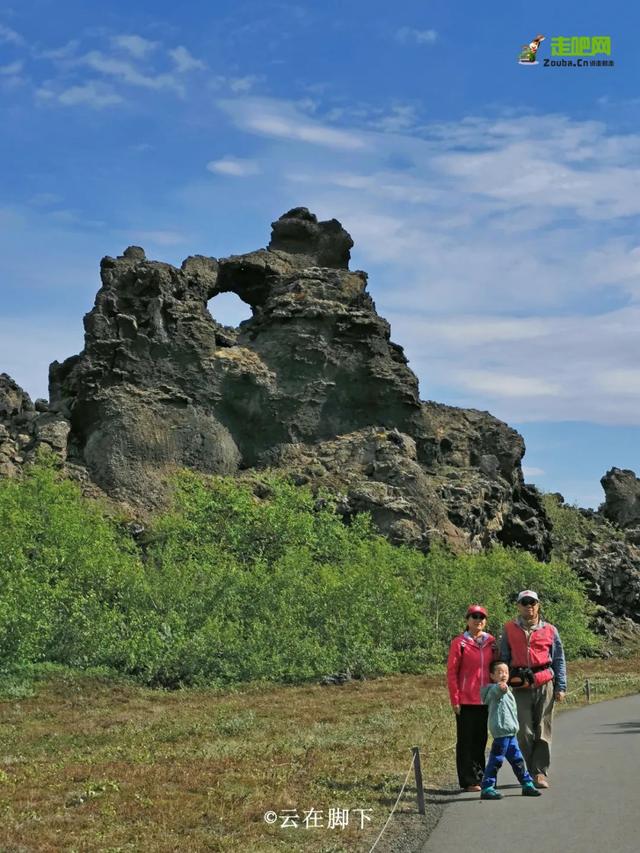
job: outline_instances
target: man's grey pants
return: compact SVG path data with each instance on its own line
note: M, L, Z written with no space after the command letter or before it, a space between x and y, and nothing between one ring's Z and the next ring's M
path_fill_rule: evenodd
M552 737L552 722L554 703L554 685L552 680L539 687L514 689L513 691L517 706L519 721L518 741L529 772L534 776L541 774L547 775L550 762L550 752Z

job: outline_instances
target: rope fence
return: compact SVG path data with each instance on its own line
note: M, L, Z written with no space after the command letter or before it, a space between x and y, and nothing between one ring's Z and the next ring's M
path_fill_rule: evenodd
M410 766L407 772L404 782L394 805L383 827L371 848L369 852L370 853L374 850L381 838L389 822L395 811L406 786L409 779L410 775L416 764L416 757L418 753L414 751Z
M583 697L587 705L596 694L607 694L619 689L627 693L640 692L640 675L627 675L617 676L598 676L584 679L584 683L565 694L565 701L569 704L578 704ZM412 747L413 754L409 768L397 798L385 823L369 851L373 853L389 824L395 812L408 783L412 770L415 775L417 803L418 813L425 815L425 796L419 747ZM437 750L431 750L429 755L434 756L440 755L455 749L456 741Z

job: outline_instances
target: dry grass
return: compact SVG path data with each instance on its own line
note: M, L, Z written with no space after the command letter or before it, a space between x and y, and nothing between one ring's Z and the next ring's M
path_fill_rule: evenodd
M218 692L192 690L172 693L147 690L122 680L52 670L37 677L30 691L9 683L0 706L0 851L144 851L322 851L368 851L390 811L411 762L411 745L421 746L426 787L437 787L453 777L454 725L441 675L393 677L335 687L250 685L236 691ZM640 658L617 661L576 662L570 667L574 685L588 677L612 695L640 688ZM297 809L301 817L310 808L323 809L323 828L267 826L262 818L266 810ZM327 828L329 808L371 809L371 820L362 831L353 811L347 829ZM401 801L400 811L415 810L411 793ZM393 834L393 820L385 836ZM572 703L583 698L574 693Z

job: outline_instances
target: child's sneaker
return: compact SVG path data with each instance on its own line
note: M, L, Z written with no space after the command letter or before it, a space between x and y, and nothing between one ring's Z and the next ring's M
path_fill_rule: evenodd
M529 781L522 784L522 795L525 796L536 797L541 796L541 792L534 786L533 782Z
M504 796L494 788L496 787L490 787L482 790L480 796L481 800L495 800L500 799Z

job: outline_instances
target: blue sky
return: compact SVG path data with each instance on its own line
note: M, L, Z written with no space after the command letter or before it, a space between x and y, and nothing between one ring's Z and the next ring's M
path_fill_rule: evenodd
M322 218L338 217L356 241L351 267L369 271L369 289L419 376L422 398L488 410L523 432L528 448L524 464L528 480L586 506L601 502L600 476L612 465L640 470L640 165L640 72L634 31L640 12L624 4L513 2L495 10L467 2L225 2L151 3L24 2L0 9L0 243L1 259L0 371L9 372L33 397L47 396L47 367L82 348L82 316L94 304L100 258L139 243L152 258L178 263L190 253L224 256L267 245L271 221L293 206L306 205ZM611 36L613 68L519 67L519 48L539 33L547 35L539 55L550 58L552 36ZM236 323L249 309L231 297L219 297L209 306L218 320Z

